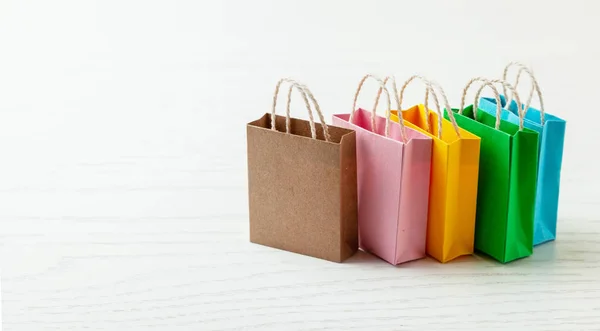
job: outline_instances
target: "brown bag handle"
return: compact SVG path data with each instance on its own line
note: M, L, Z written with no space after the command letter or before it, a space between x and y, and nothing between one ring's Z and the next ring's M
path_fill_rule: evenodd
M540 103L540 122L542 126L544 123L544 117L545 113L543 99L540 87L533 73L533 71L523 64L518 62L510 62L505 68L503 74L503 80L506 80L508 71L512 66L516 66L520 68L519 69L514 86L515 90L518 86L520 75L521 77L522 72L526 72L530 77L532 84L531 90L529 94L524 112L526 113L530 106L533 96L534 91L536 92ZM511 100L507 100L507 104L510 104L512 97ZM504 88L504 93L506 96L506 91ZM519 108L519 113L521 110Z
M385 136L388 137L389 135L389 127L391 112L391 102L389 92L383 81L379 78L370 74L366 74L361 80L355 93L354 98L352 111L350 115L349 122L352 122L356 108L357 99L360 92L365 81L369 78L375 79L379 84L381 89L385 92L387 99L387 105L388 105L386 113ZM408 142L408 139L403 121L399 121L401 128L401 135L404 143ZM375 129L376 109L373 109L371 117L371 125L374 131Z
M290 115L291 95L294 88L298 89L303 98L308 111L312 138L317 139L316 130L312 111L308 97L311 100L319 117L323 131L325 141L330 141L331 139L326 122L319 105L311 91L306 86L301 84L294 80L287 78L283 78L278 81L273 98L273 102L271 116L271 129L276 131L275 119L277 99L281 84L285 82L290 83L290 87L288 92L288 96L286 110L286 133L290 134Z

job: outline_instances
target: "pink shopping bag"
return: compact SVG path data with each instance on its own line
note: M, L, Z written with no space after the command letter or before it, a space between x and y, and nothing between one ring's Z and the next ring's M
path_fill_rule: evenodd
M362 249L375 255L394 265L425 257L432 142L431 138L402 124L390 121L391 105L389 93L380 79L368 74L360 82L355 95L352 113L333 115L333 125L354 130L356 135L359 245ZM356 102L362 86L368 78L374 78L379 82L387 97L386 117L382 117L363 109L356 109Z

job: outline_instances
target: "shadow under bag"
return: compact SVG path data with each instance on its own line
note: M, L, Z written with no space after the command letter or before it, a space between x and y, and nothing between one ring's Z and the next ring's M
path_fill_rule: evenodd
M326 125L317 103L308 89L292 81L289 96L293 87L297 87L301 92L309 110L310 122L289 117L289 103L286 117L274 115L275 103L282 79L277 85L272 113L263 115L260 119L247 124L248 184L249 196L250 238L251 242L340 263L353 255L358 249L357 214L356 144L355 131ZM321 124L314 124L306 95L310 96L321 120Z

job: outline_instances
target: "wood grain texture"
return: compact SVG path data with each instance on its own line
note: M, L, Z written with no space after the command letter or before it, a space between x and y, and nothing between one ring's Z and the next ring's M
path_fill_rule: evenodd
M0 1L0 256L3 330L564 330L598 330L600 326L600 197L596 145L599 138L594 102L598 47L593 42L599 23L592 2L569 1L568 5L537 1L522 3L434 2L439 11L431 12L430 2L387 3L390 7L366 4L350 9L345 2L220 1L74 1ZM441 82L455 106L465 81L475 75L500 77L503 66L513 59L533 64L549 111L568 120L561 194L558 241L538 247L531 257L504 266L481 256L463 258L445 265L426 259L394 267L363 252L341 265L248 243L245 123L269 111L275 82L286 75L309 85L328 117L348 110L359 78L368 71L407 77L416 70ZM401 43L392 43L379 24L357 24L375 16L391 31L404 31ZM490 24L483 11L513 22L528 21L526 34L522 24ZM374 85L359 102L369 106L377 92ZM433 49L453 49L442 57L438 52L409 52L405 49ZM303 103L294 100L293 114L305 119ZM422 90L405 95L411 105L422 99ZM430 12L429 25L423 27L422 12ZM544 14L530 15L540 6L544 6ZM492 39L494 47L482 47Z

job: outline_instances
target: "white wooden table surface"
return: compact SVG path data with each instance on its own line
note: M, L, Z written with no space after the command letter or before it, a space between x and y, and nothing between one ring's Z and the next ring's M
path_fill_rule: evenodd
M326 2L235 1L208 3L198 1L0 1L0 257L3 330L406 330L587 330L600 329L600 199L598 172L597 85L599 48L596 42L598 4L592 1L546 2L539 1L480 4L476 1L384 2L376 3ZM333 113L348 112L357 82L364 73L395 74L400 81L417 72L438 80L456 105L463 85L472 75L499 76L505 63L516 59L532 65L542 86L548 111L568 119L560 208L559 241L538 247L532 257L505 265L480 257L466 257L445 265L426 259L394 267L362 251L342 265L250 244L248 240L245 123L268 113L275 81L286 75L308 83L330 119ZM406 105L421 102L422 88L412 87ZM361 101L368 108L376 90L370 85ZM294 117L307 118L301 103L294 103Z

